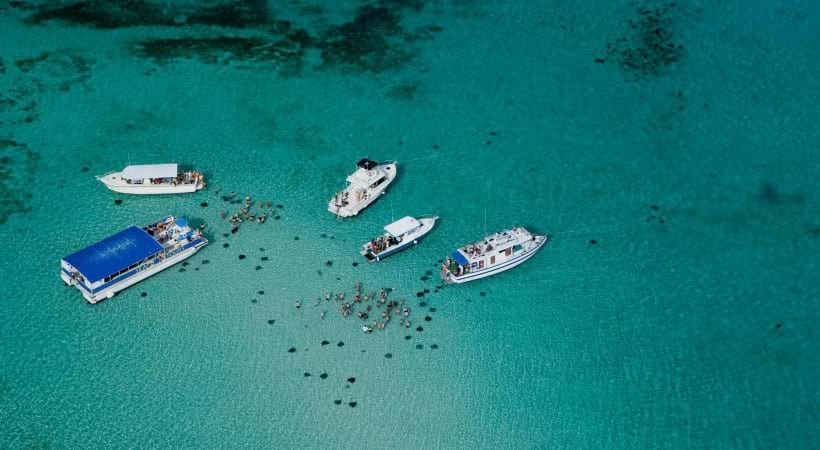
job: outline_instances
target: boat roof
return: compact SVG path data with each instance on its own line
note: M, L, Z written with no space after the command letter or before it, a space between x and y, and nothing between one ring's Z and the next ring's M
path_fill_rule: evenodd
M410 216L406 216L384 227L384 230L395 237L398 237L408 232L421 226L418 220Z
M170 178L178 176L178 165L175 163L170 163L168 164L142 165L130 165L123 169L122 174L124 178L129 179L160 178Z
M136 226L132 226L90 246L62 258L77 270L92 283L100 280L105 277L161 251L162 247L157 241L144 230Z
M377 161L370 160L367 158L363 158L357 162L357 166L366 170L371 170L379 165Z
M459 251L455 251L449 256L460 265L464 265L469 264L469 262L467 258Z

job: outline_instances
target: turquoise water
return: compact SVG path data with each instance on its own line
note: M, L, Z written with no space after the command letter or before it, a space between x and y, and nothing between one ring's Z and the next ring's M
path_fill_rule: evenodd
M814 2L587 2L395 1L315 4L248 1L220 10L191 3L93 1L69 8L9 1L0 5L0 153L0 228L5 244L0 311L0 447L557 448L811 448L819 441L820 373L818 318L820 227L817 178L820 174L818 21L820 9ZM211 243L184 266L172 268L97 305L88 305L58 278L59 258L132 224L144 224L170 213L204 222ZM553 236L548 246L520 268L486 280L436 291L438 261L454 248L514 224ZM129 163L177 162L205 170L208 190L188 196L139 198L107 192L93 177ZM362 156L398 160L401 174L386 196L353 220L339 221L325 211L327 200ZM352 293L357 280L370 292L386 286L411 305L414 327L362 334L359 321L316 299L328 291ZM443 217L423 244L377 264L365 264L357 248L394 217L430 213ZM234 235L219 213L236 208L220 198L230 190L281 206L280 219L243 227Z

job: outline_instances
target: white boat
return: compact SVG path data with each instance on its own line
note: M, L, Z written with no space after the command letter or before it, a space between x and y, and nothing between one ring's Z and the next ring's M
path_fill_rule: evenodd
M516 227L486 237L482 240L458 249L448 257L442 267L442 275L447 281L459 284L487 277L508 270L521 264L531 258L548 240L547 236L533 235L523 227Z
M407 216L384 227L385 233L378 237L363 245L360 253L370 261L379 261L384 258L417 244L424 236L432 230L438 217L437 216L416 218Z
M364 158L357 163L358 168L354 173L347 177L348 186L335 194L328 203L328 211L341 217L351 217L356 215L382 195L395 178L397 170L396 163L380 163Z
M77 287L88 302L94 304L101 300L112 297L118 292L169 267L190 257L209 242L201 235L201 231L191 229L186 219L171 216L143 228L132 226L97 243L65 257L61 261L61 277L67 285Z
M163 194L190 193L205 188L204 176L200 172L194 171L179 172L177 163L169 164L143 165L129 165L119 172L115 172L95 177L112 191L129 194Z

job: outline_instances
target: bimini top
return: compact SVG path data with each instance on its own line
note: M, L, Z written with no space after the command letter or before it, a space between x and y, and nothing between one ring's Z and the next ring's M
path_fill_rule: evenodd
M465 256L459 251L455 251L449 256L460 265L465 265L469 263L469 262Z
M171 163L169 164L143 165L128 165L122 172L123 178L131 180L150 178L172 178L178 175L177 163Z
M84 249L62 258L77 270L92 283L100 280L148 257L161 251L163 247L151 236L144 230L136 226L132 226Z
M366 170L371 170L379 165L377 162L364 158L357 162L357 166Z
M398 237L404 234L421 226L421 224L414 218L410 216L407 216L384 227L385 231L395 237Z

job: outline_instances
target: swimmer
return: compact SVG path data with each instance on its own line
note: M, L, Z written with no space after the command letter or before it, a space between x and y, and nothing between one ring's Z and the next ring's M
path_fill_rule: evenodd
M301 302L300 300L296 300L295 302L295 306L297 309L301 308Z

